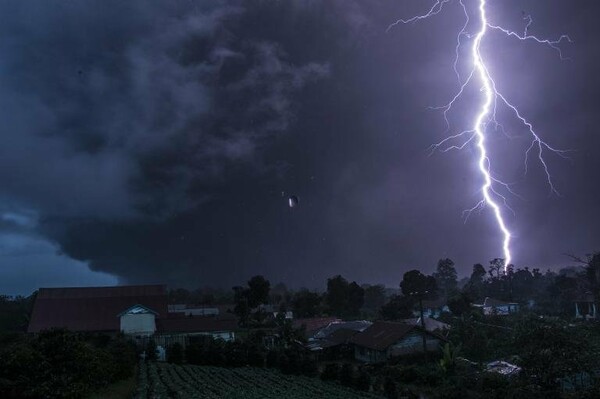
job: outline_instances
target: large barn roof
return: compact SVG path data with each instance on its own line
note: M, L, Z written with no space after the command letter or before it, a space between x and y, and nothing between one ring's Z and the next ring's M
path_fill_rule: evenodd
M53 328L64 328L74 331L119 331L120 325L118 314L135 305L142 305L158 313L159 316L166 317L167 313L167 293L165 285L140 285L138 286L89 287L57 288L41 288L38 292L34 305L29 325L28 332L37 332Z

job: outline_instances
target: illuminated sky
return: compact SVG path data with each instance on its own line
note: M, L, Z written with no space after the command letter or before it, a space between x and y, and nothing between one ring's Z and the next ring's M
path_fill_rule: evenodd
M337 273L361 281L397 286L403 272L414 267L430 273L441 256L454 259L461 274L468 274L473 264L501 256L500 238L491 214L485 210L463 223L462 212L480 199L475 150L429 155L428 147L443 138L444 121L440 113L426 108L446 103L457 87L452 67L456 33L462 27L461 8L456 4L429 20L385 31L392 21L425 12L423 1L295 1L285 2L206 1L200 2L49 2L0 4L0 121L0 293L28 293L37 286L162 282L177 286L232 286L258 273L291 286L322 287L326 278ZM515 266L550 268L568 265L567 252L581 254L600 249L600 190L596 185L600 159L596 154L600 138L596 133L600 61L600 29L594 17L600 7L595 1L513 1L488 0L490 20L519 31L524 28L523 13L534 16L529 32L548 38L568 33L575 43L561 47L569 60L561 61L553 50L492 35L481 45L497 83L531 121L546 141L559 148L574 149L570 161L547 157L560 197L549 195L542 168L536 165L523 177L523 152L530 142L519 123L505 125L511 138L498 134L488 138L494 158L506 160L497 171L524 199L510 198L515 214L506 219L515 236L512 246ZM453 117L456 124L468 120L477 91L472 91ZM298 195L299 205L290 210L287 196Z

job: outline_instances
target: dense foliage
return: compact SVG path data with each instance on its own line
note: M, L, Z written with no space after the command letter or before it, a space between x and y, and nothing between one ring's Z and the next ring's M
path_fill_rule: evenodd
M111 338L107 337L89 337L60 330L53 330L29 337L21 336L9 341L2 342L0 346L0 398L80 398L103 387L112 382L130 377L133 373L136 360L135 348L122 337Z

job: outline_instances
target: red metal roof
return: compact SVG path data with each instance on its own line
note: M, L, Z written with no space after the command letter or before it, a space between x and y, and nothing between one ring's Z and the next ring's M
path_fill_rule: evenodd
M169 333L182 333L205 332L228 331L235 331L238 327L238 323L236 318L221 318L213 316L194 316L192 317L181 317L157 319L157 332L162 334Z
M404 337L416 327L414 326L403 323L378 321L362 332L357 334L350 338L350 342L356 345L381 351L384 350Z
M62 288L41 288L37 294L27 332L37 332L53 328L66 328L72 331L119 331L120 325L118 314L137 304L142 305L158 313L159 317L167 317L167 293L165 285L144 285L140 286L90 287Z

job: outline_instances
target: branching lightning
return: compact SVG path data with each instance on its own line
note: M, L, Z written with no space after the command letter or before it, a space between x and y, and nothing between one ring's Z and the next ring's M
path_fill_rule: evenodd
M502 247L504 257L505 271L512 261L510 246L512 237L504 216L504 210L507 209L514 213L508 204L507 198L498 190L502 189L513 195L517 195L508 184L495 177L492 169L486 139L489 127L506 134L503 126L496 119L498 106L505 106L526 129L531 139L531 143L525 152L525 173L527 173L529 158L532 152L536 153L539 162L544 171L551 194L559 195L553 182L549 167L544 157L546 150L565 158L568 151L555 148L544 141L535 130L532 124L521 113L498 89L481 52L482 41L490 31L499 32L507 37L523 41L532 41L549 47L557 52L561 60L565 59L559 45L564 42L572 42L569 36L563 35L556 40L542 39L529 33L533 20L530 15L524 16L526 24L522 34L490 23L486 11L487 0L477 0L477 32L471 34L466 31L472 21L464 0L457 0L464 13L465 22L457 36L453 69L458 81L459 89L446 105L430 108L441 110L446 124L447 137L430 147L432 153L436 151L446 152L452 150L460 150L470 145L474 145L478 153L478 168L483 180L481 188L482 198L475 206L464 211L465 221L473 211L482 209L486 206L491 208L497 225L503 236ZM451 134L451 126L448 116L456 102L462 97L466 89L473 84L480 85L483 96L472 126L457 133ZM432 17L440 13L447 6L456 0L437 0L427 13L406 19L400 19L388 26L387 31L399 25L418 22ZM459 62L464 39L472 40L469 55L471 67L464 79L459 70Z

